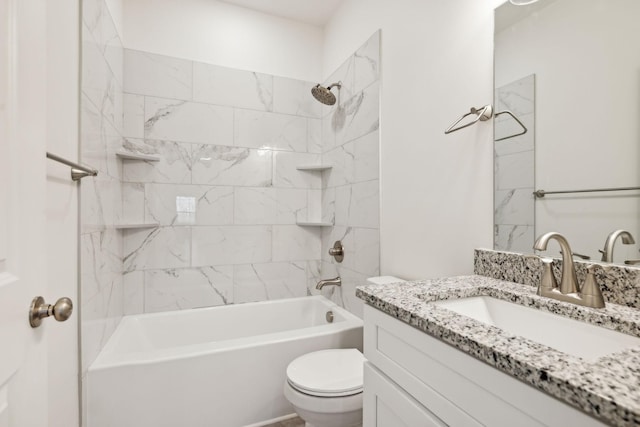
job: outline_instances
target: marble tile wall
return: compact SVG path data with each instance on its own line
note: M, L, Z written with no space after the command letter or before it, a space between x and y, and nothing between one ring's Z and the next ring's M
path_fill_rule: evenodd
M338 102L332 107L323 107L322 122L322 163L334 165L331 170L323 172L322 220L336 225L323 229L321 274L322 278L331 278L340 275L342 279L342 288L328 287L321 292L357 315L362 316L362 301L355 297L355 287L364 284L367 278L380 275L379 206L379 169L380 49L380 31L377 31L325 81L326 85L341 81L343 87L336 93L337 87L331 90L337 94ZM345 249L344 262L338 263L327 253L336 240L341 240Z
M311 293L318 278L341 274L344 288L327 290L329 297L358 314L361 310L354 293L355 287L379 272L379 32L342 65L328 81L341 80L344 85L335 108L324 107L309 95L314 83L238 70L124 49L104 1L84 0L81 144L81 161L100 170L98 178L82 181L81 285L83 374L103 347L123 315L301 296ZM343 239L347 255L343 264L337 265L326 254L335 239ZM121 149L158 156L158 162L117 159L115 152ZM335 167L328 172L299 171L296 166L331 162ZM116 224L156 223L159 227L118 230ZM302 227L296 221L335 223L332 227Z
M496 113L506 110L511 111L527 128L526 134L494 142L494 178L494 249L521 252L530 252L534 242L534 199L533 194L535 182L534 167L535 144L535 76L531 75L496 89L495 94ZM505 113L495 119L495 136L496 140L520 133L522 129L513 118Z
M130 223L157 223L160 227L123 231L125 299L125 313L144 313L308 295L308 286L318 280L322 233L320 228L297 226L296 221L321 220L322 180L320 173L296 170L297 165L320 164L322 155L321 135L322 107L310 95L312 83L124 49L124 148L134 152L158 155L159 162L124 160L122 174L123 221Z
M81 286L80 290L81 336L81 373L84 379L88 367L93 361L113 332L124 313L124 292L122 252L123 236L115 227L122 219L122 195L121 190L122 166L115 156L115 152L121 145L123 126L123 89L124 81L123 64L124 50L113 20L104 0L83 0L82 33L81 108L81 138L80 161L100 171L97 177L83 179L80 185L81 208L80 263Z

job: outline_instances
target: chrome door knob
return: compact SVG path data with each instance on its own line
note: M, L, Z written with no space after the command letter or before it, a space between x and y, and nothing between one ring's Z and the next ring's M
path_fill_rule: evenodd
M29 322L32 328L40 327L43 319L52 316L59 322L66 321L71 316L73 309L73 304L70 298L65 297L58 299L54 305L46 304L44 298L40 296L33 298L29 313Z

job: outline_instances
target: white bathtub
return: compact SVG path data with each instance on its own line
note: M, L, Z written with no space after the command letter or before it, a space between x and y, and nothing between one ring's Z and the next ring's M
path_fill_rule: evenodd
M88 370L86 381L87 427L236 427L263 423L294 413L293 409L282 394L286 367L291 360L307 352L328 348L362 348L362 320L321 296L315 296L273 301L124 317L103 350ZM334 314L334 323L327 323L325 316L330 309Z

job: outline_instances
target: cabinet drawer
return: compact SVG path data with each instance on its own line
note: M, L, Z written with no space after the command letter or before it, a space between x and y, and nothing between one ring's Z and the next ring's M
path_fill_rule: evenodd
M444 423L375 368L368 361L364 367L363 421L363 425L369 427L447 427Z
M595 419L450 346L370 306L365 306L364 352L366 358L382 372L448 425L455 426L554 426L579 425L583 427L604 425Z

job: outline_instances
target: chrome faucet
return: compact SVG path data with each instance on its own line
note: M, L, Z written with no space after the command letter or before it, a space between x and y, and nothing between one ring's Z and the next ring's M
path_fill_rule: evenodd
M341 279L339 276L332 279L321 280L317 282L316 289L320 290L325 286L330 285L337 286L341 286Z
M561 248L562 258L562 273L560 287L561 294L578 293L578 286L576 273L572 256L573 254L566 238L559 233L555 232L549 232L539 237L534 244L534 249L539 250L546 250L549 240L554 239L558 242Z
M595 272L596 268L606 269L603 267L595 264L587 266L587 276L581 291L578 285L571 249L566 238L559 233L555 232L550 232L538 237L534 245L534 249L539 250L546 250L549 240L554 239L560 244L562 251L562 274L559 288L552 270L552 260L547 259L543 259L543 271L541 281L538 287L537 294L543 296L588 307L601 308L605 306L604 299L600 289L595 278Z
M630 244L635 244L635 241L633 237L628 231L620 229L621 230L616 230L610 233L606 239L604 249L600 251L602 255L601 261L606 262L613 262L613 251L615 243L618 237L621 237L622 243L627 245Z

